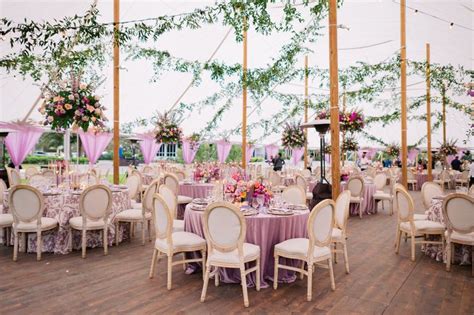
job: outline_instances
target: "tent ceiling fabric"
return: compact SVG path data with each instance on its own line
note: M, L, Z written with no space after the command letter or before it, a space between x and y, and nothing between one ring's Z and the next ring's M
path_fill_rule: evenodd
M339 46L346 49L339 51L339 64L341 68L352 65L357 61L378 62L394 54L399 49L399 5L391 0L377 1L354 1L345 1L338 13L338 22L346 27L339 30ZM157 110L163 111L170 108L191 80L191 74L167 73L156 83L148 83L153 74L150 63L143 61L122 61L121 66L127 69L121 73L121 118L122 122L131 121L138 117L147 117ZM426 16L407 11L407 55L409 59L423 61L425 57L425 42L431 43L431 58L434 63L461 65L468 69L473 69L473 50L472 31L457 27L450 29L446 23ZM162 36L157 43L161 49L170 51L174 56L205 61L217 46L228 30L226 26L212 25L195 30L173 31ZM80 14L89 8L90 1L30 1L28 10L24 11L24 3L8 0L0 2L0 10L4 16L17 20L25 18L37 20L51 20L58 17ZM0 121L22 119L39 93L39 86L28 79L24 81L2 73L0 77ZM162 15L186 12L215 2L193 1L123 1L121 7L121 20L150 17L150 13ZM249 67L261 67L269 63L271 58L278 55L278 51L291 35L283 33L266 37L249 30ZM472 8L472 1L438 1L434 3L415 2L413 6L455 22L472 27L472 13L464 7ZM310 46L314 53L309 54L309 64L324 68L328 67L328 44L327 27L315 43ZM242 55L241 43L236 43L233 37L229 36L213 59L230 63L241 63ZM450 109L447 119L448 138L464 139L469 118ZM219 85L206 78L199 86L191 88L183 98L184 103L200 100L219 89ZM184 122L183 127L185 135L200 130L212 114L210 108L199 112L193 112ZM103 71L107 80L97 93L104 96L103 102L109 109L106 114L112 119L112 61ZM237 125L241 116L241 98L235 98L231 109L225 114L221 123L222 130ZM387 127L368 131L389 142L399 141L399 123ZM425 121L408 123L408 144L413 143L424 133ZM102 21L111 21L113 12L111 1L98 1ZM277 87L280 92L303 93L302 81ZM268 98L264 103L262 115L271 115L279 110L278 102ZM420 89L408 90L408 97L424 94L423 84L419 84ZM368 104L359 104L368 116L377 111ZM441 130L433 132L433 146L441 142ZM275 134L265 139L266 144L280 140L280 134ZM3 55L10 49L8 43L0 42ZM259 115L251 115L248 124L259 120ZM40 114L34 110L31 118L39 120ZM308 136L316 141L316 135L312 130ZM364 140L359 144L364 145L371 144ZM416 83L408 78L408 85ZM253 104L249 99L250 112ZM238 135L231 140L240 140ZM304 61L301 56L301 67Z

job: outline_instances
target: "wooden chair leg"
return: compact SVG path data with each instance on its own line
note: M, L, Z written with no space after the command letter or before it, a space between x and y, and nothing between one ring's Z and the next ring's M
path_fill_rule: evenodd
M259 291L260 291L260 258L261 257L257 258L256 263L257 270L256 271L256 290Z
M451 259L451 249L452 251L451 243L447 243L446 261L446 269L449 273L450 270L451 262L452 257Z
M308 262L308 267L307 282L308 280L307 287L307 301L311 301L312 299L312 284L313 268L313 264Z
M108 231L107 224L103 230L103 241L104 251L104 255L108 255Z
M84 228L82 231L82 238L81 240L82 244L81 248L82 246L82 257L83 259L86 258L86 243L87 245L86 238L86 231Z
M41 231L38 231L37 234L37 244L36 248L37 256L37 261L40 261L41 259L42 248L41 235Z
M168 255L167 275L167 289L170 290L171 290L172 284L172 260L173 256L172 255Z
M151 236L151 221L149 220L147 220L147 226L148 236L148 240L150 243L152 239Z
M411 235L411 260L414 261L415 261L415 236L413 235Z
M210 274L210 268L209 264L207 264L204 278L203 287L201 295L201 297L200 301L203 302L205 301L205 297L206 297L207 290Z
M278 269L279 257L276 255L275 254L274 261L274 269L273 286L274 290L276 290L278 286ZM304 265L304 262L303 263Z
M343 245L343 250L345 266L346 273L349 274L350 270L349 272L349 265L347 249L347 242L344 242Z
M15 230L14 235L14 246L13 257L13 261L17 261L19 240L18 234Z
M119 244L119 221L116 221L115 226L115 245L118 246Z
M202 258L202 270L203 280L205 279L206 265L206 250L202 250L201 252Z
M219 273L219 268L217 267L215 267L215 276L214 274L215 285L217 288L220 284Z
M244 305L246 307L250 306L249 305L248 292L247 288L247 284L245 270L245 266L243 265L241 266L240 266L241 284L243 293Z
M149 274L149 279L152 279L154 275L154 271L157 259L158 254L158 250L155 248L153 251L152 259Z
M362 218L363 213L362 215L363 210L362 207L362 204L363 203L359 202L359 214L361 220Z
M337 264L337 251L336 253L337 249L337 242L334 242L334 248L333 255L334 263Z
M333 265L332 258L329 258L328 261L328 267L330 276L331 288L334 292L335 288L335 281L334 276Z
M144 219L142 222L142 245L145 245L145 230L146 226L145 221Z
M395 246L396 248L395 253L398 254L399 252L400 245L402 233L403 232L398 229L397 231L396 242L396 246Z
M306 262L303 260L301 264L301 267L302 271L300 273L300 279L303 280L304 278L304 272L303 272L305 265Z

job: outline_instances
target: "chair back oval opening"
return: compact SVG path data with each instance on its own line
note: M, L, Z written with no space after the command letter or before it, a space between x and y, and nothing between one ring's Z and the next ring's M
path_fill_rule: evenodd
M171 189L176 196L178 195L179 191L179 180L176 175L168 173L168 174L165 175L164 180L164 184Z
M176 217L177 209L177 197L169 186L165 185L160 185L159 189L159 193L162 198L164 199L174 219Z
M423 206L424 204L425 209L427 209L431 206L432 198L438 196L442 196L444 193L442 187L436 183L432 182L425 182L422 186L421 190L422 194Z
M160 194L156 193L153 196L153 206L152 211L153 215L152 216L157 238L164 239L171 235L172 231L172 227L173 221L170 210L164 198Z
M467 195L459 193L454 193L445 198L442 209L448 230L453 230L456 232L464 234L474 232L474 198Z
M155 180L151 183L150 184L145 191L142 202L142 208L147 212L151 212L153 207L153 198L154 194L158 192L159 179Z
M310 216L308 220L308 232L310 240L310 244L321 247L328 246L331 241L332 229L334 225L334 211L335 205L334 201L328 199L321 202L315 206L311 212ZM311 252L312 248L309 249Z
M341 192L336 200L335 205L335 220L337 227L343 230L345 230L349 213L350 200L351 196L350 192L346 190L346 191Z
M136 199L139 192L139 190L141 183L141 179L138 173L133 173L129 175L126 182L126 186L127 186L129 191L129 195L131 199Z
M301 175L296 175L296 185L301 187L305 192L307 188L307 183L305 178Z
M111 208L112 204L112 194L110 190L107 186L103 185L94 185L85 189L80 196L80 200L79 204L81 215L86 218L95 221L107 218Z
M394 189L395 193L396 204L398 211L398 217L401 222L412 221L414 212L414 205L413 201L411 197L404 187L400 184L396 184Z
M385 173L378 173L374 178L374 183L376 187L376 190L380 191L384 191L383 190L386 185L387 177Z
M362 195L362 193L364 186L364 182L362 178L363 177L356 176L350 178L347 183L347 189L351 192L351 196L354 197L358 197Z
M287 203L300 205L305 204L306 200L306 195L305 191L299 186L297 185L294 185L286 187L282 193L282 199Z
M43 197L40 191L35 188L28 185L17 185L12 187L9 193L9 203L12 214L14 218L15 222L31 222L35 220L40 220L44 209L44 202Z
M220 251L227 252L240 248L243 244L245 236L246 227L244 218L239 209L230 203L224 202L218 202L208 206L205 211L204 216L204 225L206 237L212 248L214 248Z

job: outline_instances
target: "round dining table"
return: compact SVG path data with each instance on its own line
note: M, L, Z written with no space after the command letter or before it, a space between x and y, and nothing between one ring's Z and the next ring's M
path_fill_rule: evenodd
M302 211L295 211L290 215L277 215L262 213L252 216L245 216L246 228L246 233L245 242L260 246L261 256L261 288L269 287L268 281L273 281L274 273L274 246L279 243L292 238L307 238L307 222L309 215L309 209ZM202 219L204 211L193 209L192 204L187 204L184 216L185 231L196 234L205 238ZM237 269L219 268L219 275L222 282L229 283L240 283L240 271ZM293 282L296 278L295 272L291 271L280 269L278 277L278 282ZM256 282L256 273L250 273L247 277L247 282L249 286L254 286ZM297 267L298 260L285 260L284 263ZM199 268L197 264L193 264L188 267L188 272L192 272ZM193 255L200 255L196 253Z
M55 218L58 222L59 226L52 230L43 232L42 252L51 252L57 254L67 254L71 250L69 241L72 236L72 249L76 250L81 248L81 231L71 230L69 224L69 220L73 217L80 216L79 202L80 198L80 192L61 189L54 189L43 193L45 208L43 215L45 217ZM115 240L115 225L113 224L115 216L120 212L131 208L131 201L129 195L128 189L121 187L111 187L112 193L112 202L111 213L108 215L110 220L108 238L109 245L112 245ZM103 246L100 231L87 231L87 247L93 248ZM26 249L20 241L20 250L31 252L36 252L36 233L28 233ZM120 224L119 241L121 241L128 237L129 224ZM3 213L9 213L8 195L8 191L5 191L3 201Z

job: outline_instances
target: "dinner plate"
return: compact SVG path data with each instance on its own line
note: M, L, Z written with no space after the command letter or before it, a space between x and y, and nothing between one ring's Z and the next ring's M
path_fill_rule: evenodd
M306 205L300 204L288 204L287 207L288 209L293 210L297 210L301 211L304 210L308 210L308 207Z
M270 208L268 211L269 214L275 215L286 216L293 215L294 212L292 210L286 209L274 208Z
M191 205L191 209L197 211L203 211L208 207L205 205L201 205L192 203Z
M248 209L241 210L242 214L245 216L250 216L257 215L259 213L256 209L250 208L246 208Z
M192 203L198 205L208 205L209 203L206 199L200 198L197 198L193 199Z

